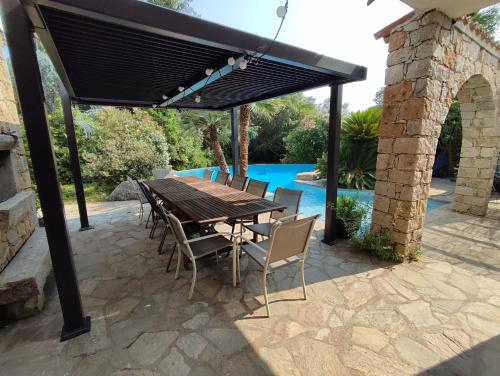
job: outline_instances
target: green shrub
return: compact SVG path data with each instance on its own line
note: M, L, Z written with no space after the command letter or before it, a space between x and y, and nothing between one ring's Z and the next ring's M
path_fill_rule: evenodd
M352 238L358 231L362 223L363 219L368 212L368 206L364 203L357 197L352 196L343 194L343 195L338 196L337 200L336 215L338 220L342 221L348 234L349 238Z
M112 108L106 108L98 112L92 134L95 144L95 150L84 153L81 158L85 160L83 168L85 178L91 181L104 181L118 183L126 179L127 174L140 178L147 178L151 176L152 169L169 165L169 158L167 140L161 129L144 110L129 111Z
M355 234L351 237L351 241L354 247L364 251L367 251L375 255L378 259L389 261L402 262L404 258L402 254L396 251L393 247L390 234L390 230L385 230L378 232L374 232L369 229L364 229L359 233Z
M313 124L307 127L300 127L293 130L285 137L286 156L283 161L286 163L315 163L320 158L327 147L328 133L328 124L326 120L323 116L317 116Z

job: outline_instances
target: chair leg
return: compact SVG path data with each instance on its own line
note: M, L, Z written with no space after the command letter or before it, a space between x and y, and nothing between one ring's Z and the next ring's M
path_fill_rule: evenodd
M169 268L171 264L172 259L177 247L177 245L178 244L174 243L174 246L170 255L167 265L166 269L166 273L170 272L169 271Z
M193 267L193 273L191 285L188 297L188 300L191 300L194 290L194 285L195 287L197 269L196 268L196 262L194 259L192 263Z
M159 246L158 250L158 254L162 254L162 250L167 234L168 230L168 226L166 226L163 232Z
M142 203L140 201L139 217L140 221L140 225L142 224L143 220L144 212L144 208Z
M182 250L181 252L180 247L176 247L177 249L177 253L178 257L176 271L175 275L175 279L178 279L179 275L179 272L182 260Z
M262 283L263 281L264 296L266 308L267 313L267 317L270 317L270 310L268 301L267 290L267 270L264 270L263 274L263 278Z
M148 215L145 227L146 228L148 227L149 221L151 217L152 213L152 210L150 210L149 215Z
M237 283L237 260L238 256L237 247L237 239L235 238L233 238L233 266L233 287L236 287Z
M304 268L305 263L304 259L301 263L301 267L302 283L303 290L304 300L307 300L306 287L305 281L305 277Z

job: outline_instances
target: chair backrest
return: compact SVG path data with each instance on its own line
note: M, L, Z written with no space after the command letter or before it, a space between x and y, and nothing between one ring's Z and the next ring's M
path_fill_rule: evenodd
M141 182L137 180L136 181L142 192L151 206L151 209L157 213L159 212L159 208L157 203L151 192L147 186L142 182Z
M270 240L270 245L265 265L297 255L303 254L303 258L305 258L307 253L308 248L311 235L314 229L315 222L319 217L319 215L313 216L297 220L284 222L278 221L274 223L271 229Z
M246 189L246 192L254 195L260 197L264 198L267 192L268 186L269 186L269 182L265 182L253 179L250 179Z
M169 212L166 216L169 224L172 230L174 236L176 240L177 245L182 252L192 260L194 259L192 251L188 243L187 242L187 238L185 234L184 230L180 221L176 216Z
M248 180L248 179L249 178L238 175L234 175L232 179L230 184L228 185L232 188L239 190L244 191Z
M206 169L203 174L203 178L206 180L212 181L213 176L214 172L213 170L207 169Z
M219 172L215 180L215 182L223 185L226 185L230 175L227 173L223 171L219 171Z
M274 202L284 205L288 208L283 211L273 211L271 214L271 218L278 219L298 213L301 199L303 194L303 191L294 190L278 187L275 192L274 198Z
M153 169L152 172L155 179L163 179L168 177L172 171L172 167L170 166L165 167L167 168L163 168Z
M138 198L138 199L141 203L142 204L148 203L148 201L141 189L136 179L135 181L132 177L128 176L127 175L127 180L133 187L137 194Z

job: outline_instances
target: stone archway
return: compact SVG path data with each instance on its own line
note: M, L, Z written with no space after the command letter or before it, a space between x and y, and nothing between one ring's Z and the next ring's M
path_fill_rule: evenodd
M372 227L374 231L389 229L396 250L407 255L412 252L420 245L437 142L453 98L458 95L464 122L464 143L462 147L463 164L461 163L456 190L457 196L454 208L459 211L472 214L484 215L486 211L500 137L497 109L498 105L497 88L500 84L498 69L500 58L500 47L480 34L464 21L454 22L439 11L420 12L392 30L386 40L389 44L382 119L380 126L374 206L372 218Z
M480 74L473 76L467 80L459 91L457 95L461 107L463 140L460 156L460 161L454 198L453 209L457 211L474 215L485 215L488 208L488 200L490 196L497 156L497 147L498 127L492 88L488 81Z

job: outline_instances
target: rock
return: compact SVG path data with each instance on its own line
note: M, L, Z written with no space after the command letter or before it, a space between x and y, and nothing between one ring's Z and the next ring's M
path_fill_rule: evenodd
M124 181L118 185L108 197L107 200L110 201L119 201L138 200L138 195L136 189L131 181Z
M318 180L320 176L320 174L318 170L311 172L306 172L298 173L296 176L296 180L300 180L309 181Z

